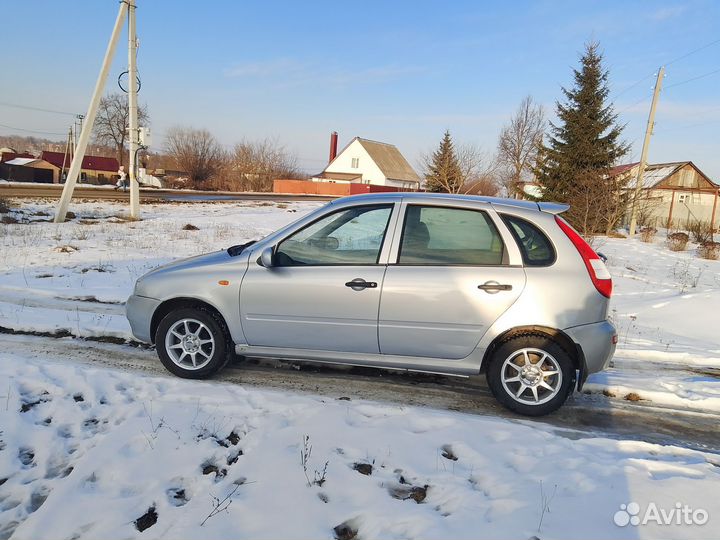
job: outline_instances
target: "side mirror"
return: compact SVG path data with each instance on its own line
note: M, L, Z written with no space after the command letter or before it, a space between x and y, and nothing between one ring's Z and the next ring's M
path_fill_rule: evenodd
M273 267L274 263L274 246L270 246L263 249L260 256L260 262L264 267L269 268Z

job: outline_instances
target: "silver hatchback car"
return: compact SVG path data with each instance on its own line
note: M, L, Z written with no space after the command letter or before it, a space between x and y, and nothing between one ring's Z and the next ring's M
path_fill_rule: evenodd
M492 394L509 409L525 415L544 415L560 407L575 388L580 390L588 374L605 369L614 353L617 335L607 316L613 281L602 260L560 215L568 206L558 204L472 196L414 193L386 193L346 197L332 202L259 241L184 260L155 269L139 279L127 304L127 316L136 338L155 344L161 361L170 372L186 378L205 378L222 368L232 355L281 358L467 376L485 373Z

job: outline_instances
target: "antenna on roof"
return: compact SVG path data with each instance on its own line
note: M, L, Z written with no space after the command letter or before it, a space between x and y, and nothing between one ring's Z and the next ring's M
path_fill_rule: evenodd
M128 94L130 138L129 142L130 152L130 187L131 217L135 218L139 217L139 191L134 167L137 157L136 152L138 148L137 107L137 69L136 65L137 47L137 41L135 29L135 13L136 9L135 0L122 0L109 42L106 51L89 106L84 118L80 117L81 132L72 156L72 160L54 218L55 224L64 222L79 174L98 110L99 105L122 26L127 15L128 21L128 58L129 62L128 73L130 82Z

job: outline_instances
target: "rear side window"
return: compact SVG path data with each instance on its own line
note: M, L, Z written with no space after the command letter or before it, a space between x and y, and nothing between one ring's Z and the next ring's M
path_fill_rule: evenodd
M409 265L499 265L503 263L504 246L497 230L485 212L458 208L410 205L406 211L398 263Z
M514 216L506 215L501 216L515 238L522 254L523 261L526 266L550 266L555 262L556 256L554 248L550 240L538 227L526 220Z

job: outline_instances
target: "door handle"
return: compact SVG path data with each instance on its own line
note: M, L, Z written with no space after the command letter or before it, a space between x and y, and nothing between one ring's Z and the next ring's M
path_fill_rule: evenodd
M366 288L377 288L377 282L368 282L361 278L356 278L351 281L345 283L345 286L353 289L354 290L358 291L362 290Z
M495 281L488 281L481 285L478 285L478 289L485 291L489 294L493 294L502 291L508 291L512 290L512 285L508 284L501 284Z

